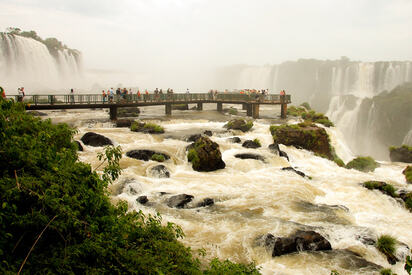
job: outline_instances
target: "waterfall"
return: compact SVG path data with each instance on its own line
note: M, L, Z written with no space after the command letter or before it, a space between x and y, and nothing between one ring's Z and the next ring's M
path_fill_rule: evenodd
M81 80L82 71L81 58L80 53L74 53L66 49L57 51L57 55L52 55L45 44L33 39L11 34L0 33L0 79L2 79L2 85L9 89L13 90L17 87L25 86L26 90L35 89L55 89L71 87Z
M238 83L235 88L240 89L267 89L271 83L271 78L272 66L251 66L253 67L248 67L242 70L240 74Z
M412 129L410 130L409 131L405 137L402 143L402 144L410 146L412 146Z

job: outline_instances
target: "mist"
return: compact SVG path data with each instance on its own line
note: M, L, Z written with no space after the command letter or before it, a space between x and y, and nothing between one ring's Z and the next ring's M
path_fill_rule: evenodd
M257 65L278 64L284 61L302 58L337 59L344 54L355 60L371 61L382 60L412 60L410 48L412 40L409 28L412 24L412 3L406 0L384 1L369 0L355 1L328 1L324 0L306 1L240 1L230 0L220 1L146 0L142 1L124 0L119 1L103 0L85 1L41 0L0 0L0 30L12 26L27 30L34 30L42 37L56 37L69 46L82 52L85 75L85 87L98 83L103 86L120 84L145 88L170 87L177 89L190 88L194 90L213 88L217 68L228 65L241 64Z

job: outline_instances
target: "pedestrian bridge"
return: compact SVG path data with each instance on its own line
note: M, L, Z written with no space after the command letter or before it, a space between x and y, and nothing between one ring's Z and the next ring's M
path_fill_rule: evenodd
M45 110L70 109L110 108L110 119L117 120L117 109L121 107L138 107L164 105L166 115L172 115L172 104L197 104L197 110L203 110L203 104L209 103L213 103L217 104L217 111L223 111L223 104L242 104L243 108L247 110L247 115L255 118L259 118L259 105L281 105L281 117L286 119L287 105L291 103L291 95L275 95L271 94L267 95L254 94L226 93L221 93L214 95L207 93L192 93L188 94L143 94L139 96L137 94L127 95L115 95L110 100L108 96L104 97L102 94L46 95L28 95L24 97L24 102L27 103L26 110ZM18 95L12 95L7 98L14 98L18 102Z

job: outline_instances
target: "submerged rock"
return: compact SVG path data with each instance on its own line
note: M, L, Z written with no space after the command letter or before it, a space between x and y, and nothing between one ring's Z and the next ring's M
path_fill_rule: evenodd
M83 143L83 144L95 147L99 147L109 145L113 145L112 141L108 138L102 135L93 132L89 132L85 134L84 134L81 140Z
M194 197L192 195L184 194L178 194L180 195L171 196L167 201L167 205L172 208L184 208L188 203L192 201Z
M150 169L150 174L155 177L160 178L168 178L170 177L170 173L166 166L162 165L158 165L153 167Z
M241 139L238 137L233 137L228 139L233 143L241 143Z
M218 144L212 141L207 137L201 136L203 137L198 138L195 143L191 145L187 157L188 157L188 161L192 163L192 168L197 171L213 171L225 168L226 165L222 159L222 156Z
M166 161L167 160L170 159L170 155L169 157L167 154L150 150L145 149L142 149L138 150L132 150L127 152L126 155L126 156L140 160L147 161L151 160L153 155L162 155Z
M257 154L247 153L243 153L239 154L236 154L235 156L236 158L245 159L252 159L256 160L265 161L265 158L262 156Z
M255 149L261 147L261 145L258 141L252 140L246 140L242 145L242 147Z
M196 207L203 207L210 206L214 205L214 199L210 198L205 198L205 199L197 204Z
M118 108L118 117L138 117L140 113L140 109L137 107L120 107L122 108Z
M277 143L272 143L274 144L270 144L268 147L270 150L281 157L283 157L287 159L289 162L289 158L286 152L282 151Z
M213 135L212 131L208 130L206 130L202 133L207 136L212 136Z
M140 196L135 200L139 203L144 205L149 201L147 197L147 196Z
M284 167L280 170L288 171L292 171L301 176L303 177L307 176L302 172L297 170L292 167Z
M192 135L191 135L185 140L189 142L194 142L202 136L201 134L194 134Z
M299 230L295 232L295 233L288 237L276 237L271 234L267 234L258 239L258 244L264 246L267 250L271 252L272 257L279 256L295 252L304 251L310 251L331 250L332 248L330 242L317 232L313 231L303 231Z
M399 162L412 163L412 147L404 145L400 147L391 147L390 150L390 157L391 161L395 162Z
M116 127L120 128L121 127L130 127L133 121L129 119L120 119L116 120Z

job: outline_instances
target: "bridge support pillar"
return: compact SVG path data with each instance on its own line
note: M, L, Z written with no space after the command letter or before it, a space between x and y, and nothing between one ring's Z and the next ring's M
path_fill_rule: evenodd
M197 105L197 110L200 110L198 111L203 110L203 103L202 102L198 102Z
M248 103L246 105L246 112L247 116L252 116L252 104Z
M242 110L247 110L247 103L242 103Z
M259 118L259 104L252 104L252 117L255 119Z
M217 104L217 110L218 112L222 112L223 110L223 103L219 102Z
M282 103L281 106L281 117L282 119L286 119L287 117L287 105L286 103Z
M112 120L117 120L117 107L113 106L109 108L110 112L109 110L110 118Z
M171 103L167 103L166 105L165 103L165 113L167 116L171 116L172 112L172 105Z

